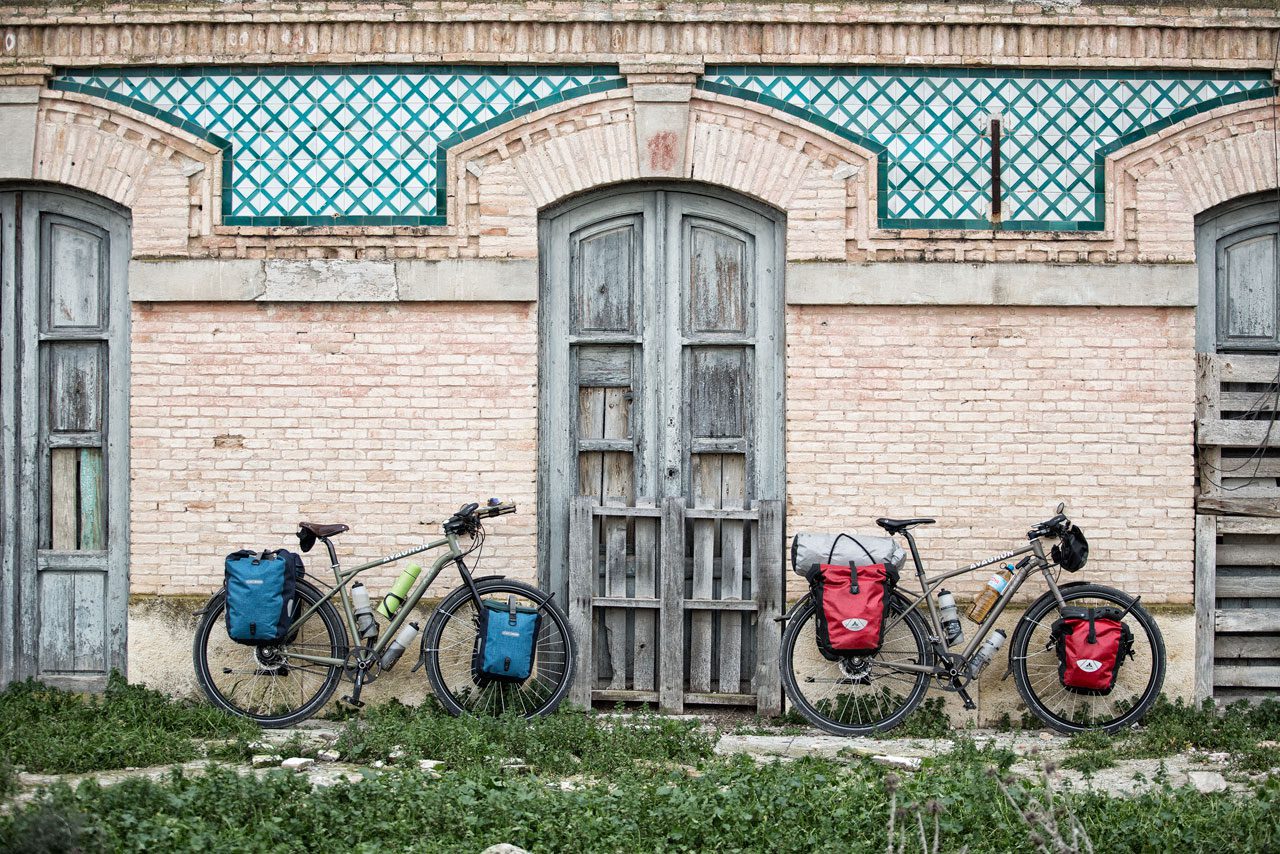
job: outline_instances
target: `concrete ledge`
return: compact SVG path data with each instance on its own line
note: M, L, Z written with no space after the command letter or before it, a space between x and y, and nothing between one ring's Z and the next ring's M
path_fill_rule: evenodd
M255 260L182 259L178 260L132 260L129 267L129 294L132 301L249 301L261 297L265 289L264 262Z
M40 86L6 86L0 88L0 126L3 130L0 139L0 179L14 179L27 180L33 178L37 115Z
M1197 267L1193 264L1087 264L1063 265L1032 263L932 263L890 262L866 264L792 262L786 268L787 303L806 305L1016 305L1039 306L1142 306L1165 307L1194 306L1197 302Z
M538 264L536 260L518 259L477 259L471 260L452 259L440 261L396 261L396 275L400 301L536 301L538 293Z

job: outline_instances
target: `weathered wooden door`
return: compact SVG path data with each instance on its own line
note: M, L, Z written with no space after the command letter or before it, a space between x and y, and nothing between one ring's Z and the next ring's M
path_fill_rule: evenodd
M782 232L776 214L744 200L679 187L609 192L563 206L544 217L542 232L540 490L540 581L564 597L568 591L570 505L575 496L592 496L599 504L649 507L651 513L630 513L595 521L593 541L614 557L602 560L605 598L656 600L663 575L680 574L685 599L706 603L683 614L629 613L607 606L599 616L604 638L578 637L579 643L598 651L600 671L619 699L656 690L650 653L656 625L683 625L684 649L682 668L691 693L742 696L740 682L751 679L754 646L742 637L753 629L742 610L717 614L713 600L751 600L750 510L755 502L783 500ZM727 511L718 515L686 518L688 553L680 566L656 567L658 506L677 497L689 508Z
M33 676L50 684L84 690L100 690L112 669L125 670L128 581L128 300L126 278L130 241L128 221L120 209L82 197L49 191L0 188L0 408L3 418L0 555L0 683Z
M1197 251L1200 279L1200 296L1197 321L1198 379L1198 473L1196 577L1197 637L1197 694L1228 700L1247 696L1274 695L1280 687L1280 426L1274 423L1280 416L1280 274L1277 247L1280 231L1276 195L1269 193L1223 205L1197 220Z

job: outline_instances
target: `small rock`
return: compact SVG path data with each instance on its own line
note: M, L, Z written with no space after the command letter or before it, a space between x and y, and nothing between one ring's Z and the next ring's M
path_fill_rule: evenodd
M499 843L484 849L480 854L531 854L528 851L515 845L507 843Z
M317 753L317 759L323 762L337 762L340 758L340 753L335 750L322 750Z
M1262 740L1257 743L1257 747L1264 748L1273 748L1280 747L1280 742L1273 740Z
M1225 791L1228 785L1222 774L1214 771L1189 771L1187 775L1190 783L1199 793L1211 793Z
M438 769L444 764L442 760L424 759L418 760L418 766L420 770L428 772L438 772Z
M1214 752L1212 753L1208 753L1206 758L1211 762L1224 763L1228 761L1230 757L1230 753L1226 752Z
M385 767L385 762L381 760L378 760L374 762L372 767L380 769Z
M251 767L256 768L273 767L278 765L281 761L281 756L273 754L254 754L251 759Z
M250 751L262 753L268 752L274 749L275 745L268 741L257 741L249 743L248 747Z
M293 757L283 761L280 767L287 771L300 772L306 770L315 764L315 760L308 757Z
M1043 731L1039 733L1039 738L1044 741L1050 741L1053 739L1053 735L1047 731Z
M396 746L388 753L388 761L395 762L404 759L407 754L405 748L402 746Z
M921 759L913 757L907 757L887 755L873 755L871 760L878 764L903 770L916 771L920 769L921 765Z
M530 768L522 759L509 757L501 760L501 769L511 771L526 771Z

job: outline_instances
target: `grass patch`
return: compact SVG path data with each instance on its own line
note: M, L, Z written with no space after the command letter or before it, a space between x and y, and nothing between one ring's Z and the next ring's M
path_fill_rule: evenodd
M625 716L605 717L569 710L529 721L512 715L497 717L451 717L432 700L415 709L394 701L367 709L364 717L347 721L335 746L345 761L370 763L386 759L395 748L401 748L409 759L427 758L444 761L446 768L484 767L493 770L506 759L517 758L537 771L560 774L600 774L633 767L635 762L696 764L712 756L713 738L702 730L697 722L673 719L646 712Z
M192 739L248 739L260 732L255 725L203 704L172 699L158 692L127 683L117 674L113 674L103 695L86 695L55 689L33 681L13 683L0 693L0 762L41 773L74 773L188 761L200 757L199 747Z
M945 710L945 700L941 696L926 699L904 719L902 723L890 730L876 734L877 738L928 738L937 739L954 737L957 733L956 728L950 721Z

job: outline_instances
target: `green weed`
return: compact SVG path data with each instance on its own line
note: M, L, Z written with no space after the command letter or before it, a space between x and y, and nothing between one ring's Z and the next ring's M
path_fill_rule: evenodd
M127 683L115 673L101 696L85 695L51 688L35 681L12 683L0 695L0 760L35 772L70 773L187 761L200 755L194 738L248 738L259 732L255 725L203 704L175 700L155 691Z
M899 726L877 735L881 738L950 738L957 732L949 720L945 709L945 701L941 696L925 699Z

